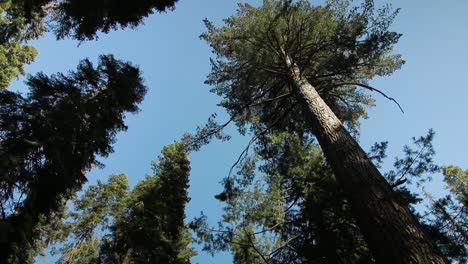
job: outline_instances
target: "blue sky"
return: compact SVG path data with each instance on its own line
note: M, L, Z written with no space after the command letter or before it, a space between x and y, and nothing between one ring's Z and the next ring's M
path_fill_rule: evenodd
M211 113L219 113L220 122L228 117L217 107L218 97L209 93L209 87L203 83L210 70L209 61L211 54L209 46L197 37L204 31L203 19L207 18L219 24L222 18L234 14L237 0L180 0L173 12L153 15L145 20L145 24L134 29L119 30L99 35L99 40L80 43L73 40L56 41L53 35L49 34L33 43L39 50L39 55L34 63L26 67L28 73L33 74L39 71L49 74L74 70L80 59L87 58L95 61L99 54L114 54L116 58L130 61L141 68L149 91L141 107L142 111L127 118L128 131L118 135L114 153L102 160L106 167L100 170L96 169L87 174L91 184L98 178L105 179L110 173L127 173L132 185L150 172L150 161L156 158L163 146L179 139L185 131L193 131L196 126L203 124ZM401 11L394 24L393 29L404 34L396 49L408 63L392 76L376 80L372 84L398 100L405 110L403 115L394 104L377 95L377 106L369 111L371 118L362 122L360 142L366 150L376 141L389 140L389 162L400 153L403 145L409 143L412 136L424 135L430 127L437 131L434 143L437 152L436 161L440 164L455 164L468 169L467 154L468 142L465 138L468 128L467 120L468 108L466 101L468 97L468 33L466 29L468 22L468 1L456 0L437 1L417 0L407 1L395 0L390 2ZM232 140L228 142L214 142L200 151L190 155L192 165L190 195L192 199L187 208L187 216L189 220L204 210L213 224L220 217L221 205L212 197L221 191L220 180L227 175L229 169L246 144L247 139L236 135L235 128L231 128ZM228 254L219 254L215 258L201 252L191 263L231 263ZM440 182L436 179L429 190L437 194L442 194ZM37 258L37 263L51 263L51 257ZM24 86L21 80L14 82L13 89L19 89ZM262 2L258 1L244 1L255 5ZM378 6L385 1L376 1Z

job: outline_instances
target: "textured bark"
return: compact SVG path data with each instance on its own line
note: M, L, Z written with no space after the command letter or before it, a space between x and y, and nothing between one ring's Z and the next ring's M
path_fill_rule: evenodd
M286 56L286 62L289 66L291 77L300 96L304 101L314 133L338 181L349 201L357 222L377 263L387 263L391 264L408 263L448 263L434 247L422 228L408 208L402 206L396 201L394 192L388 183L375 166L364 151L344 127L341 122L323 100L315 89L301 74L299 67Z

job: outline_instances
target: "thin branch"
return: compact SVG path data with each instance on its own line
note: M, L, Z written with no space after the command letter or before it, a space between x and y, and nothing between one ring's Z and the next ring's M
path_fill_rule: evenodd
M289 222L290 221L287 221L283 222L279 222L272 226L267 228L265 228L260 231L254 232L254 235L256 235L271 231L279 227L284 224Z
M270 73L276 74L285 75L285 72L281 71L278 71L270 68L264 67L259 67L259 69L266 71Z
M275 101L283 98L286 97L290 96L292 94L289 92L278 96L274 98L267 99L263 101L250 105L253 106L257 106L261 104L263 104L267 102Z
M246 109L251 106L256 100L260 99L266 95L269 92L275 88L275 86L272 86L264 91L259 95L253 98L246 104L240 108L237 112L232 115L231 116L229 120L212 131L206 134L199 138L194 139L186 144L189 146L193 144L197 141L202 141L220 132L221 131L231 123L237 117Z
M229 171L227 179L228 177L229 179L232 173L232 172L237 165L241 162L243 158L247 155L251 145L262 135L263 135L268 132L271 128L284 118L296 105L297 104L293 104L287 111L285 111L283 115L279 118L270 124L262 131L251 139L247 145L241 153L236 161L231 167Z
M255 245L255 243L252 239L252 236L256 236L254 235L248 235L249 243L250 241L251 246L261 258L265 263L269 264L269 261L268 260L260 251ZM244 227L244 232L246 231Z
M345 100L342 96L335 94L329 94L332 96L337 98L348 107L351 107L350 103Z
M257 248L253 245L250 243L243 243L234 241L230 240L232 241L228 241L228 243L234 244L236 245L250 247L254 249L262 259L265 263L269 264L268 260L260 253L259 253ZM255 256L254 258L256 258Z
M299 237L299 235L296 235L292 237L285 242L279 247L274 250L269 254L269 258L271 258L275 256L280 251L284 248L288 246L291 242Z
M364 84L356 82L345 82L343 83L339 83L335 85L337 86L350 85L354 85L359 86L368 90L376 92L380 94L389 100L394 102L399 108L402 113L404 113L404 111L399 103L393 98L387 95L383 92L378 89L375 88L366 84Z
M284 212L285 214L287 212L298 202L299 198L297 198L288 206L289 207L285 209Z

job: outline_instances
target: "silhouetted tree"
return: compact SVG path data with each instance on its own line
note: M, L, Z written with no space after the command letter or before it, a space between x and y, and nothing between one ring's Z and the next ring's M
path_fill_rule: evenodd
M88 59L81 62L76 71L67 75L59 74L48 76L41 73L28 78L29 93L25 96L6 90L0 91L0 173L2 177L0 181L0 245L2 249L0 255L0 263L24 263L29 256L24 248L33 247L38 235L35 230L40 218L46 216L79 189L86 180L85 173L94 166L99 166L96 156L106 156L113 151L112 144L115 140L116 132L127 130L124 121L125 113L133 113L138 111L137 104L141 102L146 92L146 88L142 83L139 69L126 62L119 61L110 56L100 56L97 68Z
M15 10L14 17L24 20L30 24L38 21L34 19L50 16L50 24L51 28L56 34L58 38L72 37L81 41L95 39L98 32L102 32L107 33L111 30L128 27L135 27L143 22L143 19L156 12L163 12L174 9L175 3L179 0L142 0L134 2L125 0L115 0L111 1L101 0L67 0L63 1L45 0L8 0L5 5L12 4Z

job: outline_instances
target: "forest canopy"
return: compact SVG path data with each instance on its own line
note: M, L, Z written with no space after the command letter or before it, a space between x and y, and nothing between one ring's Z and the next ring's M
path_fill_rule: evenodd
M238 263L465 263L468 256L467 201L467 170L457 149L465 143L439 144L456 139L464 124L455 130L450 120L460 111L459 77L456 72L464 67L415 67L433 46L443 47L446 60L456 66L465 51L456 45L465 43L460 34L453 34L465 16L455 15L461 8L448 10L433 2L418 10L420 20L435 7L443 20L408 25L408 13L415 19L415 3L398 3L402 10L378 1L335 0L319 2L300 0L239 1L236 12L234 3L214 1L97 1L7 0L0 3L0 241L0 263L154 263L229 262ZM199 89L193 91L205 74L211 97ZM406 143L410 134L419 134L433 126L427 133L413 139L397 155L395 149ZM162 153L151 165L151 173L144 173L150 158L162 146ZM443 93L434 91L438 76L445 80ZM380 128L368 133L369 116ZM444 60L432 51L430 66ZM82 58L77 67L69 63L75 55ZM410 49L408 43L419 43L418 49ZM211 70L201 65L209 59ZM114 54L97 55L95 51ZM389 117L399 114L398 121Z

